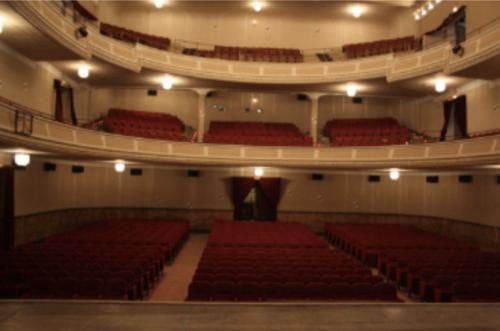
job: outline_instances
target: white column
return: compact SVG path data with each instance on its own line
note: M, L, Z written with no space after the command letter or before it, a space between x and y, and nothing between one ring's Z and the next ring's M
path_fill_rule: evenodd
M210 90L206 89L195 89L195 91L198 95L198 115L197 136L197 141L199 142L203 142L204 138L205 130L205 125L206 103L206 98Z
M313 141L313 143L315 146L318 140L318 118L319 104L319 100L321 96L321 94L312 93L308 95L311 102L310 115L310 135Z

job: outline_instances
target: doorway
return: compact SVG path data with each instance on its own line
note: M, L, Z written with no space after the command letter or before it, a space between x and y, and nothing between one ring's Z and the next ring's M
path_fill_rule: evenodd
M234 215L234 220L243 221L257 220L258 221L276 221L277 217L277 208L280 196L280 178L267 178L255 179L247 177L233 177L233 193Z

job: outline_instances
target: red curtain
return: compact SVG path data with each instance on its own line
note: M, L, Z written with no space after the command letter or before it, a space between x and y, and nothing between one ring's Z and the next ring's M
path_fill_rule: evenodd
M467 112L466 97L467 96L463 95L454 100L454 104L455 120L457 126L460 132L460 134L457 138L464 138L468 137L467 124Z
M265 195L269 201L271 205L275 207L276 208L279 202L281 194L281 179L279 178L262 178L258 181Z
M69 94L70 104L70 111L72 120L72 124L76 126L77 124L78 126L78 122L74 105L74 90L73 88L69 88L68 90Z
M444 123L443 127L441 131L440 141L445 141L446 139L446 135L448 128L451 116L451 114L453 107L453 102L451 101L446 101L443 103L444 111Z
M242 204L247 196L255 185L255 179L248 177L233 177L233 183L232 200L235 207L236 207Z
M62 86L62 82L59 80L54 80L55 96L55 120L61 122L63 122L64 118L63 117L63 113Z

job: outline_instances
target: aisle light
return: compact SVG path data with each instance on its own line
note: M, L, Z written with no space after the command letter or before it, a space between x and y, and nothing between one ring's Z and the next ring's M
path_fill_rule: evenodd
M114 166L116 172L121 173L123 173L125 170L126 166L124 162L122 161L117 161Z
M395 169L392 169L389 174L390 179L394 181L396 181L400 178L400 174L399 170Z
M89 77L89 71L90 71L88 66L84 64L78 67L78 75L80 78L85 79Z
M16 153L14 156L14 161L15 165L21 167L25 167L29 165L30 163L30 155L25 153Z

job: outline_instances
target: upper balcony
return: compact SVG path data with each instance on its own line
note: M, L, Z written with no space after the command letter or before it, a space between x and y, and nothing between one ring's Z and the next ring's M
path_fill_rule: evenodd
M24 2L11 2L11 6L28 21L37 28L82 57L87 58L96 57L134 72L139 72L144 69L148 69L183 76L229 82L266 84L319 84L379 78L391 82L409 79L439 72L447 74L456 74L495 58L500 54L500 20L496 20L471 33L463 44L464 54L460 56L453 54L451 43L440 43L418 52L404 53L400 55L391 54L348 60L348 59L330 62L281 63L247 62L197 57L182 54L183 47L171 47L171 51L161 50L139 44L132 44L119 41L101 34L97 26L88 25L88 38L75 38L75 31L81 25L68 15L64 15L55 4L43 1L26 1ZM319 50L310 50L302 53L315 52Z

